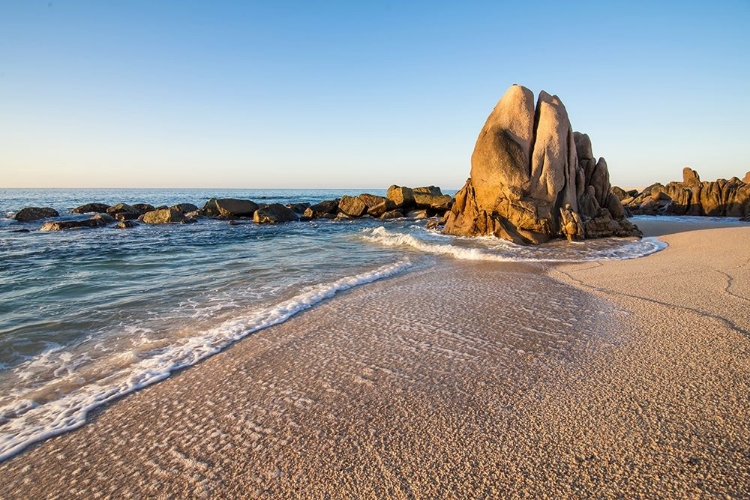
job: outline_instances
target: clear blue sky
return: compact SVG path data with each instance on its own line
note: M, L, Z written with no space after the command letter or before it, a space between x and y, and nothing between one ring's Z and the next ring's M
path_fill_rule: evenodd
M635 186L680 179L683 166L696 168L704 180L742 175L750 169L750 4L747 0L700 2L357 2L212 2L1 0L0 5L0 187L280 187L383 188L392 183L459 188L469 175L471 151L486 116L513 82L558 95L566 105L574 128L591 135L595 154L607 158L614 185Z

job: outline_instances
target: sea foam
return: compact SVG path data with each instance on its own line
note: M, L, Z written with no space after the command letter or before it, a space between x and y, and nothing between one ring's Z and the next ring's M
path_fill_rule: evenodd
M566 242L555 242L547 245L529 246L518 245L498 238L490 237L467 238L444 235L434 231L420 230L410 227L408 232L393 231L382 227L364 229L360 236L367 242L390 247L403 247L429 254L443 255L462 260L506 262L573 262L607 260L622 260L642 257L666 248L667 244L655 238L629 239L612 238L570 243Z
M77 387L64 396L40 403L31 397L31 393L44 392L44 387L37 387L24 393L15 393L13 403L0 407L0 461L7 459L35 442L81 427L90 411L106 403L166 378L174 371L194 364L218 352L240 339L265 328L282 323L296 314L307 309L339 292L397 274L412 266L408 258L367 272L309 287L290 299L270 307L253 311L225 322L200 334L170 345L143 359L139 359L135 364L125 363L125 368L107 377L108 384L103 380ZM57 349L53 346L29 364L45 364L50 353ZM62 380L58 379L48 384L59 386ZM61 378L78 376L74 371Z

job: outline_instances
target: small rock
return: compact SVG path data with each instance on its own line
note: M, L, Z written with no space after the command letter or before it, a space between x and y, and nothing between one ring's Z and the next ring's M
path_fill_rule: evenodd
M186 214L199 211L196 205L189 203L181 203L172 206L171 208L183 214Z
M334 200L329 200L313 205L306 209L303 215L312 219L321 218L334 218L339 206L339 198Z
M51 231L57 231L74 229L102 227L106 225L107 223L100 219L94 218L80 221L68 221L46 222L39 230L44 232Z
M70 212L75 213L107 213L108 205L101 203L88 203L75 208Z
M116 219L121 220L131 220L136 219L142 214L139 210L134 207L124 203L120 203L110 207L106 211L106 213L112 216Z
M172 208L167 208L165 209L161 209L150 211L143 215L142 221L147 224L183 223L186 219L185 216L180 212Z
M275 203L260 208L254 213L253 220L259 224L272 224L276 223L297 221L299 219L293 210L281 204Z
M123 229L136 227L137 224L131 220L122 220L115 226L113 226L117 229Z

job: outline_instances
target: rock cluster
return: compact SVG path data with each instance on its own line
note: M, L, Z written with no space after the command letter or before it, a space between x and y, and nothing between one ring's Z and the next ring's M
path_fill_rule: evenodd
M250 219L259 224L268 224L319 219L341 219L371 217L386 219L403 217L422 218L444 215L452 203L452 197L442 194L440 188L433 186L412 189L395 185L390 187L386 197L364 193L357 196L344 196L312 205L308 203L280 204L259 204L249 200L226 198L211 198L201 208L189 203L157 207L144 203L129 205L122 202L112 206L100 203L87 203L70 211L76 214L95 213L90 219L54 221L44 224L40 230L49 231L102 227L117 222L116 228L131 228L137 225L136 220L148 224L193 223L200 217L227 219L230 224L239 224L238 220ZM21 210L15 216L20 223L59 216L58 212L50 208L29 207Z
M608 168L604 158L595 159L589 136L573 131L565 107L558 97L541 92L535 106L533 93L525 87L513 85L499 101L480 132L471 160L471 175L456 197L443 229L445 233L465 236L494 235L517 243L538 244L555 237L592 238L612 236L640 236L640 231L626 219L619 199L611 191Z
M618 188L616 192L623 206L633 214L656 215L725 216L734 217L745 217L750 215L750 171L746 174L744 180L734 177L728 180L720 179L713 182L702 182L697 172L689 168L684 168L682 182L671 182L665 185L659 183L649 186L640 192L635 190L627 192Z

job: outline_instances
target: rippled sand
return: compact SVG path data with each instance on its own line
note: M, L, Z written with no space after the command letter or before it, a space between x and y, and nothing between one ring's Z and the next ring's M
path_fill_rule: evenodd
M669 234L670 249L640 260L561 266L544 275L538 267L440 260L436 266L354 289L278 326L259 332L195 367L109 406L79 431L53 438L0 465L0 498L24 498L53 496L339 498L686 497L746 494L750 483L750 426L748 332L750 328L750 227Z

